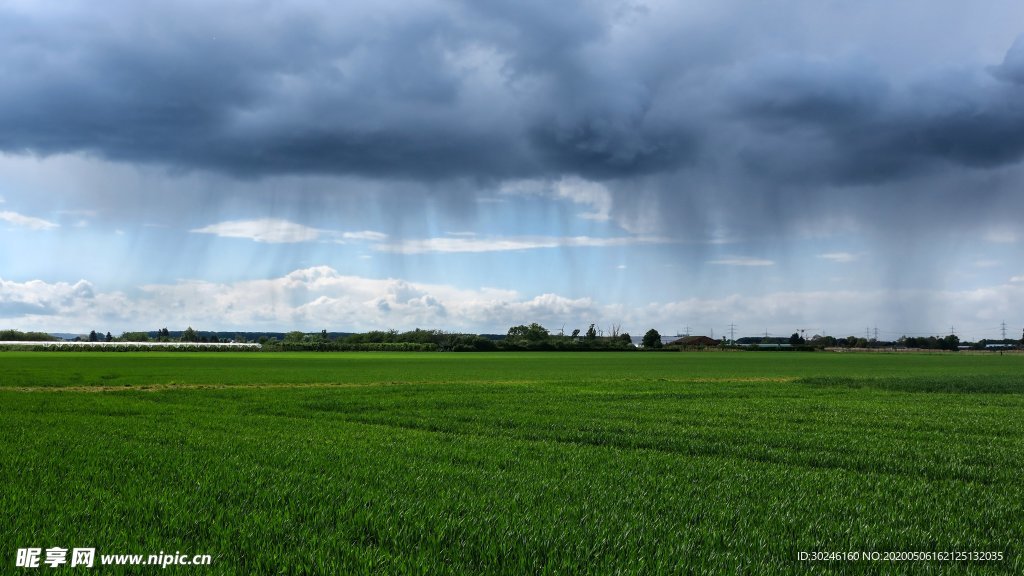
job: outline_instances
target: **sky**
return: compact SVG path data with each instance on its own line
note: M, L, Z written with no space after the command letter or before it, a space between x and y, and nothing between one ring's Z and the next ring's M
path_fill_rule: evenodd
M111 2L0 0L0 328L62 332L154 330L353 331L420 328L489 333L532 321L565 333L594 324L603 331L683 333L787 336L795 331L842 336L956 335L971 340L1022 336L1024 318L1024 5L1019 2L782 0L774 2L465 1Z

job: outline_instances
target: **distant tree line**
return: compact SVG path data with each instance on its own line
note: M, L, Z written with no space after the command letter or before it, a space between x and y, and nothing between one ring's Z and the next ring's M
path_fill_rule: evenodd
M635 350L629 334L621 332L617 326L611 326L610 335L600 335L595 325L591 324L581 336L581 330L575 329L569 336L563 333L553 334L546 328L536 323L514 326L509 329L504 339L495 343L497 350L510 351L630 351Z
M894 341L885 341L853 336L842 337L824 336L817 336L807 339L794 332L789 338L781 337L745 337L737 339L735 343L742 346L753 347L760 345L775 347L785 344L792 349L809 350L838 347L849 348L906 348L955 351L959 349L961 342L957 336L952 334L944 337L931 336L923 337L912 337L904 336ZM982 344L980 348L986 347Z
M333 336L324 330L318 333L307 333L295 331L284 334L283 338L271 337L262 337L257 340L267 351L452 351L457 352L497 350L495 340L486 336L471 334L454 333L437 330L416 329L411 331L401 332L394 330L349 334L341 336Z
M283 337L285 333L251 332L199 331L189 326L185 330L177 331L172 331L165 327L157 330L149 331L127 331L116 337L109 332L105 334L92 330L86 338L75 338L76 341L141 343L150 342L181 342L202 344L211 343L254 343L261 337Z
M899 339L897 344L903 347L923 349L952 350L958 350L960 345L960 339L955 335L950 335L943 337L930 336L926 337L909 337L905 336Z
M0 330L0 341L55 341L59 339L49 334L40 332L24 332L17 330L9 329L7 330Z
M600 335L595 325L590 325L586 332L576 329L569 335L552 333L545 327L537 323L511 327L505 335L483 335L419 329L402 332L395 330L348 334L334 338L324 330L319 333L289 332L280 337L265 337L258 339L267 351L422 351L459 352L515 351L625 351L634 349L629 333L621 333L616 326L611 330L612 335Z
M428 351L455 352L520 351L631 351L636 349L629 334L612 325L607 333L591 323L585 331L577 328L566 334L561 330L556 334L535 322L510 327L506 334L474 334L418 329L402 332L393 330L358 333L320 331L311 333L299 331L286 332L222 332L200 331L190 326L181 331L170 331L167 327L147 332L123 332L119 337L93 330L85 337L76 337L77 341L120 343L173 342L200 345L214 343L259 343L267 351ZM895 341L887 342L852 336L841 338L817 335L808 339L795 332L789 337L741 337L732 344L752 349L773 350L817 350L833 347L860 348L905 348L958 351L962 344L957 336L902 337ZM45 333L1 330L0 340L39 342L55 341L60 339ZM642 350L679 351L680 345L663 346L661 335L652 328L641 339ZM1008 340L982 340L969 346L983 350L992 345L1015 347L1019 342ZM125 345L124 350L140 348ZM727 348L728 344L722 343L718 347Z

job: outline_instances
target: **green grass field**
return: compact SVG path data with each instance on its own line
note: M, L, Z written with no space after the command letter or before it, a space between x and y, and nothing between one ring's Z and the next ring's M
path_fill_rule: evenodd
M13 572L18 547L95 547L98 554L174 551L215 556L209 569L166 568L169 572L223 574L393 573L418 574L725 573L1023 573L1024 562L1024 357L802 353L500 354L0 353L0 573ZM807 562L797 559L800 552L998 552L1002 561ZM123 573L161 572L154 566Z

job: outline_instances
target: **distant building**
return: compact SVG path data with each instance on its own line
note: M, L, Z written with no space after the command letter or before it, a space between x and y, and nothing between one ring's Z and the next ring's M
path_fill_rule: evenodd
M989 343L985 345L985 350L1012 350L1016 347L1011 344L999 343Z
M706 336L685 336L672 341L667 344L671 346L690 347L718 347L722 342Z

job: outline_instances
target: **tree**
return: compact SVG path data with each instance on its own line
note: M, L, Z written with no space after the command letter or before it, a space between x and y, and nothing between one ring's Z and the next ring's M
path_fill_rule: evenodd
M571 336L574 339L578 338L578 337L580 333L580 329L574 329ZM1024 342L1024 340L1021 341Z
M799 346L805 343L805 340L799 334L795 332L790 336L789 343L793 346Z
M645 333L642 340L642 344L644 348L658 349L662 347L661 335L657 330L652 328Z
M941 349L957 351L959 347L960 341L958 336L951 334L942 339L940 346Z
M506 335L506 339L511 340L516 340L525 338L529 328L525 325L519 325L517 326L510 327Z
M809 341L813 346L822 348L835 346L837 342L835 338L831 336L816 336Z
M97 342L99 341L99 337L96 331L92 330L89 335L88 340L90 342Z
M107 342L111 342L113 341L113 337L111 333L108 331L105 336L105 341Z
M549 336L549 331L542 326L536 323L532 323L528 326L522 325L511 327L508 332L506 338L509 340L526 340L532 342L539 342L547 340Z
M631 346L632 345L632 341L631 337L629 333L623 333L619 335L619 339L624 343Z
M186 342L198 342L198 335L194 329L190 326L181 334L181 341Z
M545 328L537 323L532 323L526 328L525 339L532 342L540 342L548 339L549 335L549 331Z
M595 328L595 324L591 323L587 331L585 338L589 340L597 339L597 332Z

